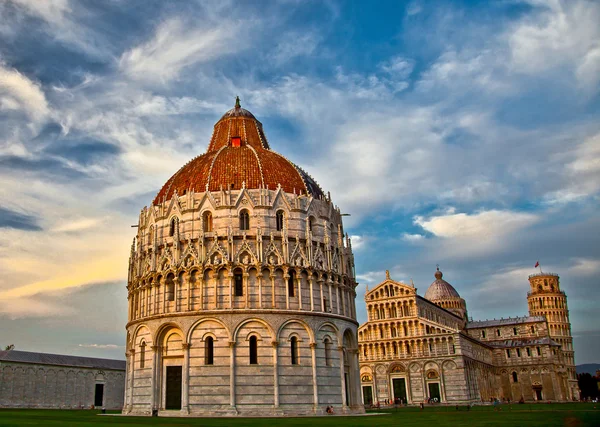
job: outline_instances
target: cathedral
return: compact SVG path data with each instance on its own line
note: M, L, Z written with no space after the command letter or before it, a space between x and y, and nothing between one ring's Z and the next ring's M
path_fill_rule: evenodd
M237 99L235 107L225 113L215 125L206 153L189 161L166 182L151 203L141 211L129 262L126 384L123 413L128 414L229 415L301 415L322 414L331 406L336 413L364 413L361 397L355 297L356 284L351 240L344 233L341 213L312 177L294 163L271 149L262 125Z
M366 293L365 298L369 320L359 328L359 353L362 399L366 407L380 402L415 404L426 402L438 402L450 404L469 404L496 401L565 401L578 400L579 396L566 294L560 289L559 276L555 274L540 273L529 276L530 290L527 294L529 316L477 321L469 320L466 303L453 286L443 279L443 275L439 268L435 273L435 280L421 297L413 285L392 280L388 271L384 281Z

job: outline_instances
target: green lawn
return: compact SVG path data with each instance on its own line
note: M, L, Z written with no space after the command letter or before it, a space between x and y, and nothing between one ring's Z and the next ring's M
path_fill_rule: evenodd
M336 416L297 418L168 418L99 416L98 411L80 410L50 410L0 409L0 427L25 426L58 426L62 427L97 426L144 426L149 425L172 426L296 426L312 425L311 427L326 426L331 427L339 425L348 426L371 426L376 427L395 426L409 427L416 426L450 427L473 426L547 427L556 426L578 427L589 426L600 426L600 404L570 403L569 404L501 405L502 411L494 411L492 407L474 407L468 412L466 407L462 407L457 411L455 407L428 407L422 411L417 408L405 408L378 411L386 415L355 417L340 417Z

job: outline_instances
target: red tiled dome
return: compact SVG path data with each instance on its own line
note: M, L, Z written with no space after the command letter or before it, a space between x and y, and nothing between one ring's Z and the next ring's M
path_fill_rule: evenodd
M239 190L244 182L245 187L251 189L263 188L276 189L279 184L286 193L307 194L317 198L323 196L323 192L316 182L303 170L279 154L271 151L260 122L251 113L240 106L239 99L236 99L236 106L224 114L220 120L215 124L213 134L206 153L191 160L178 171L166 182L153 201L155 205L170 199L175 192L180 195L191 189L196 192L213 191L231 188Z

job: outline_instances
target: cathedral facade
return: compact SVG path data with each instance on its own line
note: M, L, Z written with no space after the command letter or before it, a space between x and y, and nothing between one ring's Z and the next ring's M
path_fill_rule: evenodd
M127 364L124 413L131 414L171 411L186 415L299 415L324 413L328 405L339 413L364 412L361 400L355 298L356 285L351 241L343 231L342 214L312 178L295 164L271 150L261 123L236 100L236 106L217 121L206 153L191 160L167 181L150 206L140 212L137 236L131 248L128 283Z
M529 316L495 320L473 321L468 318L466 304L454 287L443 279L442 271L435 271L435 280L427 290L424 297L419 296L414 285L395 281L386 272L387 278L365 295L369 321L359 327L359 351L362 398L366 406L383 402L417 404L424 402L440 402L450 404L488 402L496 400L525 401L571 401L579 398L566 296L560 289L559 276L555 274L535 274L529 277L530 289L528 294Z

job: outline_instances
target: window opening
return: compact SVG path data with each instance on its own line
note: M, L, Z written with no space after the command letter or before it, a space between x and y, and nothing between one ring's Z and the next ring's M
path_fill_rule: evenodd
M294 297L295 295L295 288L294 284L295 278L295 271L291 270L293 271L290 271L288 281L288 296L290 297Z
M214 342L213 338L209 336L209 337L206 338L205 343L205 365L213 365L214 363Z
M298 342L296 337L292 337L290 341L291 359L291 364L293 365L297 365L298 363Z
M283 211L278 211L276 214L276 227L277 231L282 231L284 227L284 216Z
M250 228L250 222L249 215L248 211L244 210L240 212L239 218L240 226L240 230L249 230Z
M243 276L241 270L236 270L234 273L234 295L237 296L243 296Z
M252 364L257 364L257 337L255 336L251 336L249 342L249 363Z

